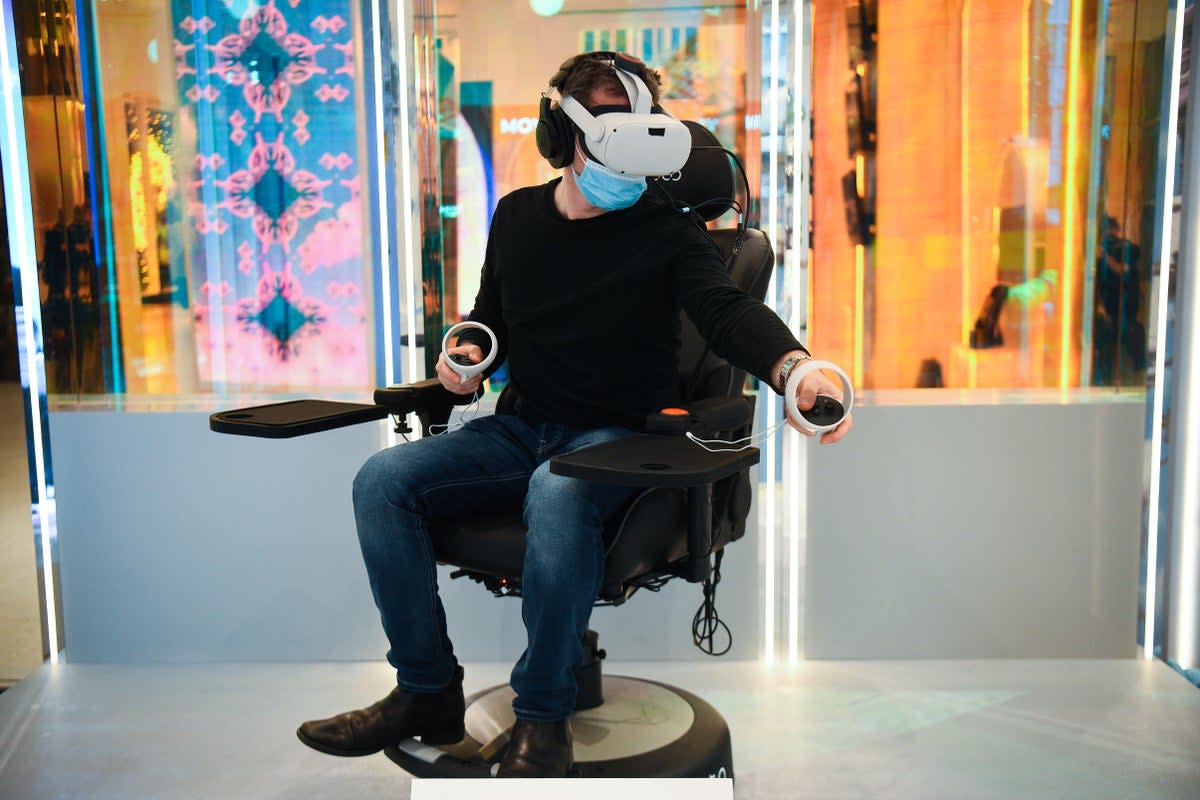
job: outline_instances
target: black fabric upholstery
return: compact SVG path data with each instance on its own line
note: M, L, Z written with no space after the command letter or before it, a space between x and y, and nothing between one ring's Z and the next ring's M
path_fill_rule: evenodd
M682 490L652 489L641 493L624 512L611 519L604 533L607 556L602 599L610 601L624 599L626 581L662 568L686 554L686 539L678 533L685 524L685 496ZM437 525L432 532L435 554L439 562L453 565L469 571L500 578L520 579L522 572L526 529L523 524L521 510L453 519Z
M693 150L683 168L676 174L653 179L680 206L694 209L697 214L706 221L715 220L729 210L736 194L736 184L732 163L719 141L711 131L694 121L683 120L691 134Z

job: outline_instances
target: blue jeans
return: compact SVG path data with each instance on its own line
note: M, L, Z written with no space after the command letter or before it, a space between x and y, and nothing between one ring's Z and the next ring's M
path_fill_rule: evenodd
M531 424L508 414L474 419L458 430L379 451L364 464L353 483L353 502L359 539L370 584L390 646L387 659L396 670L398 685L412 692L436 692L449 683L457 667L437 587L436 564L427 524L453 516L523 507L527 533L522 580L522 616L527 632L527 647L511 673L515 715L528 720L559 720L573 712L577 688L574 673L593 603L603 578L604 552L602 533L605 520L623 508L638 491L550 474L549 457L633 434L623 427L581 429L553 423Z

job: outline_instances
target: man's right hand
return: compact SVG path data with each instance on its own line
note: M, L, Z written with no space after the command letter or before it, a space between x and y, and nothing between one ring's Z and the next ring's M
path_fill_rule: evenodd
M436 367L436 373L440 384L449 391L458 395L469 395L475 393L481 386L483 379L483 374L476 375L463 382L446 361L446 354L442 353L439 357ZM447 352L451 354L465 353L474 365L483 361L483 353L479 346L472 344L467 344L448 348Z

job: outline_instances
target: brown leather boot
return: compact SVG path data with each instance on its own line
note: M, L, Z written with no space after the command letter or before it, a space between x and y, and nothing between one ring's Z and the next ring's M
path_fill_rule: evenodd
M499 766L498 777L530 778L540 777L561 778L571 775L573 763L573 741L569 720L546 722L517 719L513 727L507 752Z
M375 753L406 738L419 736L425 744L455 744L464 738L464 722L465 704L462 686L463 672L460 666L452 681L438 693L428 694L412 693L398 687L382 700L364 709L347 712L328 719L307 721L297 729L297 736L305 744L324 753L340 756L362 756Z

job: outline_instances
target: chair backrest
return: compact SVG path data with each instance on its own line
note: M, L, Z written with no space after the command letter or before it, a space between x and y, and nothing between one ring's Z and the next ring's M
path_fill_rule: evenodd
M697 122L684 120L692 135L692 152L680 173L656 181L678 206L688 208L706 222L716 220L729 210L736 195L737 182L731 158L713 133ZM740 390L746 374L710 352L705 341L685 314L681 314L681 346L679 370L681 396L686 397L690 387L694 398L737 394ZM736 285L755 299L764 300L774 263L774 253L768 238L760 229L710 229L710 234L724 258Z

